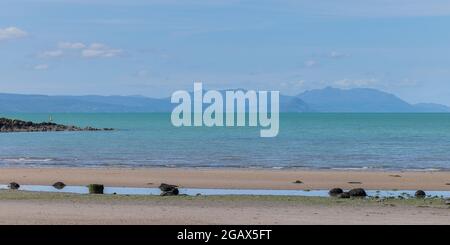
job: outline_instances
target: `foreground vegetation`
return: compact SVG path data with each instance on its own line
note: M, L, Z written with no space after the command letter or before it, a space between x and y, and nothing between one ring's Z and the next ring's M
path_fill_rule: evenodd
M144 203L147 202L164 202L186 204L190 203L194 204L199 203L225 203L229 202L246 203L262 203L266 202L290 204L316 205L327 206L345 205L360 206L368 205L389 206L408 206L423 207L450 208L446 203L444 199L438 197L421 199L415 198L387 198L383 199L377 198L359 198L343 199L327 197L312 197L290 196L256 196L247 195L239 196L235 195L219 196L171 196L165 197L150 195L99 195L58 193L40 192L32 192L12 190L0 190L0 201L10 200L23 201L57 201L80 202L97 202L101 203L128 202Z

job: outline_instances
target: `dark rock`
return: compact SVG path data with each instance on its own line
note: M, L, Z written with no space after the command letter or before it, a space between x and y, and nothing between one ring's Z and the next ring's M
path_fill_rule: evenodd
M334 197L338 196L338 195L343 193L343 190L340 188L334 188L330 190L329 193L330 196Z
M29 121L25 121L9 119L5 118L0 118L0 132L36 132L59 131L85 131L114 130L109 128L105 129L99 129L90 127L82 128L74 126L68 125L62 125L49 122L34 123Z
M15 190L19 189L20 187L20 185L19 184L15 182L11 182L8 186L10 189Z
M292 183L298 184L302 184L303 182L299 180L297 180Z
M354 181L351 181L346 183L350 184L362 184L362 182Z
M178 186L174 185L173 185L162 183L159 187L160 190L162 191L161 196L175 196L179 194Z
M99 131L102 129L99 129L91 127L89 127L89 126L82 129L84 131Z
M395 175L388 175L391 177L400 177L402 176L397 174Z
M426 194L423 190L417 190L415 193L415 197L418 198L425 198Z
M52 185L52 186L57 189L59 190L63 189L66 185L62 182L57 182Z
M177 188L179 186L163 183L161 185L160 183L159 189L162 191L170 191Z
M170 191L163 191L161 192L161 196L175 196L179 195L179 190L176 188Z
M352 189L349 191L349 195L352 197L366 197L367 195L364 189L360 188L354 188L356 189Z
M350 198L350 196L349 192L344 192L337 195L338 198L342 198L345 199Z
M104 192L104 186L100 184L90 184L88 185L89 193L92 194L103 194Z

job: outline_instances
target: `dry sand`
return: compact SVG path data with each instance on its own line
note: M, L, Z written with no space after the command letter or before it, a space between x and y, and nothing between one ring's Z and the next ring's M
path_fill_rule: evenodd
M0 198L0 224L182 224L299 224L445 224L450 225L450 209L444 205L430 206L424 201L412 204L403 203L399 200L395 200L396 204L379 203L375 201L346 200L341 203L337 199L326 198L296 198L242 197L229 198L225 197L156 197L136 199L129 197L113 197L104 199L87 195L68 196L64 198L54 198L52 194L40 193L40 198L28 197L18 192L17 196L7 194L9 198ZM5 194L0 191L0 197Z
M57 181L62 181L68 185L84 185L92 183L99 183L109 186L138 187L154 187L163 182L191 188L238 188L261 189L329 189L333 187L340 187L346 189L357 187L362 187L368 189L397 189L450 190L450 172L395 172L373 171L330 171L282 170L232 169L199 169L167 168L122 169L104 168L94 169L82 168L0 168L0 183L6 184L13 181L23 184L29 184L50 185ZM294 184L295 180L301 180L303 184Z

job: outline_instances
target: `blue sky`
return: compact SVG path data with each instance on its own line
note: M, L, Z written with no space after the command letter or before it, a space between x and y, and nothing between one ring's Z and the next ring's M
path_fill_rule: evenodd
M193 81L202 81L205 87L213 89L238 88L279 90L285 94L296 94L306 90L330 86L343 88L370 87L394 93L410 102L432 102L450 105L450 2L442 0L398 0L394 1L382 0L365 1L357 0L276 1L260 0L247 1L229 0L154 0L142 1L88 0L1 0L0 8L0 91L14 93L65 94L138 95L164 97L179 89L192 90Z

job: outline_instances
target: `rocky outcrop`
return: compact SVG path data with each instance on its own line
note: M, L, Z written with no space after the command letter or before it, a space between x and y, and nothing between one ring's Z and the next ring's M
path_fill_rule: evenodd
M14 119L0 118L0 132L35 132L58 131L89 131L114 130L111 128L104 128L102 129L90 127L81 128L81 127L62 125L49 122L35 123L28 121L16 120Z

